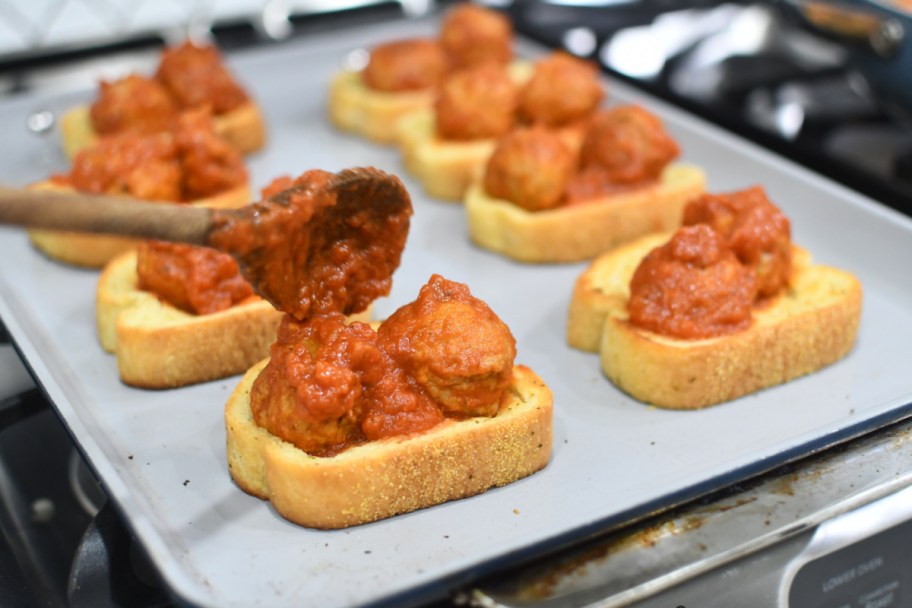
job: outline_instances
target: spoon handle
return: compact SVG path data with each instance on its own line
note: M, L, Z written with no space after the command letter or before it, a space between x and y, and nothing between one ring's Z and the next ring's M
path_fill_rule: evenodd
M27 227L139 237L200 245L204 245L213 223L213 214L211 209L186 205L152 202L133 199L48 190L31 190L0 187L0 223L13 224Z

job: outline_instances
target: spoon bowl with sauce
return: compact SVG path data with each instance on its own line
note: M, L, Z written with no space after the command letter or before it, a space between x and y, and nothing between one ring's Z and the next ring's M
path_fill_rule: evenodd
M313 169L295 179L290 187L240 209L209 209L115 197L0 188L0 223L42 228L131 236L210 247L231 254L256 292L280 310L300 319L334 310L349 314L364 310L375 298L389 293L392 273L398 267L407 237L412 207L408 193L398 177L370 167L345 169L335 174Z

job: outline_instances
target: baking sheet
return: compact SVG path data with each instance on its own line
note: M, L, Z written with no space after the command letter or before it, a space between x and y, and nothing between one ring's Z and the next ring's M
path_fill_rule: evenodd
M435 32L434 22L417 21L333 33L231 56L232 66L263 106L270 128L269 149L249 161L256 188L280 174L372 164L401 175L414 198L415 213L408 245L390 297L377 303L381 317L412 298L433 272L466 283L508 323L517 338L518 361L535 369L551 387L555 396L554 449L551 465L534 476L472 498L342 531L313 531L286 523L264 503L241 492L229 479L224 454L223 405L238 377L176 390L153 392L128 388L118 381L115 360L99 348L94 327L94 291L98 272L63 267L34 252L21 231L0 227L0 314L25 359L174 593L184 602L208 606L341 606L370 603L400 606L422 602L500 566L644 514L661 505L689 498L908 415L912 409L912 280L912 221L676 110L615 83L608 83L610 102L639 101L659 113L682 147L685 159L705 167L711 190L724 191L761 183L792 220L794 240L810 250L818 261L854 271L866 289L858 345L845 360L806 378L700 412L673 412L645 406L621 394L601 375L597 356L567 348L563 328L572 285L585 265L520 265L471 246L461 206L428 199L403 171L397 151L334 132L324 119L327 82L350 49L388 39ZM59 111L94 96L94 82L49 96L9 97L0 101L0 119L7 141L0 153L0 181L19 186L67 168L54 136L44 139L25 132L25 116L39 108ZM543 50L523 43L523 53L533 57Z

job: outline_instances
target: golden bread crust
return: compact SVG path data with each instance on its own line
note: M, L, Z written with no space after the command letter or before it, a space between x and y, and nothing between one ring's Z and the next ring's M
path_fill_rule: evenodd
M75 106L66 111L60 118L60 130L62 147L67 158L73 160L79 151L92 145L97 142L98 136L92 125L90 117L90 106L85 104Z
M258 104L249 99L247 102L224 114L213 116L214 130L233 147L244 155L250 154L260 151L267 143L267 133L266 122Z
M353 447L333 457L313 457L255 425L249 406L249 391L266 360L249 369L225 406L228 466L233 479L244 491L269 501L282 516L303 526L327 529L348 527L478 494L492 487L505 485L544 468L550 459L552 440L552 394L542 380L525 366L515 366L510 402L493 418L473 418L461 421L449 420L427 432L417 435L376 441Z
M213 124L216 132L243 154L249 154L264 148L267 139L265 122L258 104L252 100L248 101L229 112L213 117ZM79 151L95 143L98 139L91 122L89 105L85 104L72 107L60 117L61 144L67 157L72 160Z
M29 238L35 247L49 257L58 261L77 266L88 268L101 268L114 258L123 253L134 249L141 239L102 234L94 234L42 229L28 229ZM237 208L250 203L252 199L249 187L245 185L227 191L215 196L192 202L193 206L216 208ZM71 188L46 181L31 185L30 189L66 191Z
M430 109L409 114L398 122L398 136L403 162L408 172L418 179L426 193L430 196L444 201L461 202L475 175L481 170L496 147L497 140L493 138L460 142L446 141L437 136L433 111Z
M105 350L116 354L120 376L126 384L146 388L172 388L239 374L268 354L282 315L263 299L253 297L222 312L206 315L194 315L175 308L163 302L156 296L137 287L136 252L132 251L121 255L106 266L99 279L96 302L96 318L100 342Z
M130 251L120 255L107 265L100 276L96 292L96 320L99 338L103 349L116 355L121 379L125 383L136 387L162 389L188 385L243 373L252 365L268 355L282 315L267 302L255 296L221 312L205 315L196 315L182 311L162 301L153 294L139 289L136 268L136 251ZM371 316L371 309L348 318L367 322Z
M371 90L364 84L361 73L356 71L344 71L336 73L330 83L328 107L328 113L331 123L338 129L358 135L379 144L394 144L398 141L397 126L400 119L416 111L428 109L433 105L435 94L432 89L394 93Z
M570 262L585 260L645 234L672 230L680 225L684 208L688 202L704 192L706 180L704 172L695 165L674 163L664 169L659 183L628 192L613 194L600 201L540 211L528 211L506 200L492 198L486 194L480 179L475 179L464 197L471 239L480 246L518 261L535 263Z
M844 357L852 349L860 322L862 295L861 283L850 273L823 265L812 264L807 251L794 247L792 284L787 291L754 307L750 328L727 336L697 340L675 339L637 328L629 323L626 310L630 279L640 260L653 248L666 242L669 235L651 235L597 258L577 281L568 316L568 343L578 348L599 352L602 370L615 385L637 399L658 406L676 409L696 409L723 402L811 373Z

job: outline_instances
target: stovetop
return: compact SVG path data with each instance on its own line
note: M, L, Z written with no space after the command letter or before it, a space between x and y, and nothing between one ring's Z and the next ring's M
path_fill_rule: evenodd
M853 69L840 46L796 28L769 2L724 2L701 0L644 0L640 2L601 3L599 8L533 1L515 3L507 9L521 34L555 47L562 47L599 62L612 75L736 132L902 212L912 214L912 131L904 118L888 110ZM88 507L71 491L75 469L86 474L62 424L48 407L38 389L28 387L0 400L0 462L12 463L0 469L0 479L6 510L23 521L1 521L8 550L0 545L0 590L12 605L123 605L166 606L171 604L111 507L101 503ZM79 580L92 581L92 560L99 556L128 566L116 575L130 599L113 596L102 580L96 588L71 589L71 570L82 568ZM711 43L747 24L766 35L725 48ZM245 28L223 31L224 40L239 47L258 43ZM636 65L629 62L631 48L659 50ZM688 35L676 40L669 32L683 27ZM57 468L62 461L66 467L64 477ZM30 568L29 563L42 563L43 569ZM15 537L24 529L30 538ZM78 556L76 561L58 554Z
M846 45L801 26L782 1L655 0L600 2L516 2L509 10L519 31L548 45L563 48L599 63L608 73L754 141L900 211L912 216L912 113L904 115L893 101L877 94L852 59Z

